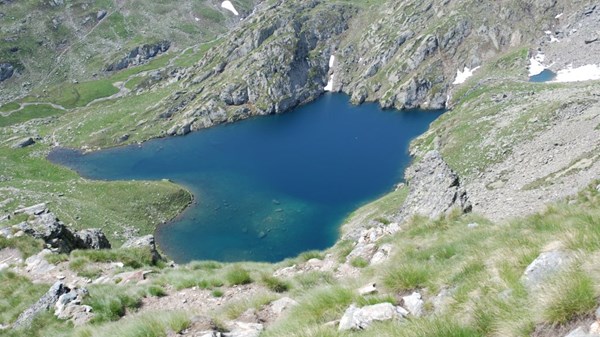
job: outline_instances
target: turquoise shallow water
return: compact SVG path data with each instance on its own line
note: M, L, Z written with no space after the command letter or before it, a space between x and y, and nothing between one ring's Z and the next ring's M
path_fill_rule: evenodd
M546 82L554 80L557 74L548 69L544 69L540 74L532 76L529 79L530 82L537 82L541 83L542 82Z
M347 96L340 94L327 94L316 101L282 115L260 117L199 131L186 136L149 141L141 146L120 147L83 155L76 151L63 149L53 151L48 157L53 161L73 168L85 177L111 180L134 179L169 179L186 186L196 195L196 202L174 221L158 227L156 237L161 248L177 262L204 259L227 261L278 261L307 250L328 248L337 240L339 227L346 216L361 205L390 191L401 180L404 169L409 162L408 145L413 138L424 132L442 111L382 111L376 104L350 105Z

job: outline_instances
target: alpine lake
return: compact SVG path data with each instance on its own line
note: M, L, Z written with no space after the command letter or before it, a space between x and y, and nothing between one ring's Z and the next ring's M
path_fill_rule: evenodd
M74 169L86 178L108 180L152 180L169 179L184 186L194 194L196 200L178 218L157 228L155 234L158 245L170 258L180 263L197 260L240 261L280 261L305 251L330 247L338 238L340 226L349 214L361 206L393 190L395 185L402 181L403 173L410 161L408 150L410 141L427 130L429 124L444 112L412 110L405 111L383 110L376 104L350 105L348 96L341 94L326 94L317 100L285 114L256 117L195 132L185 136L152 140L142 144L113 148L85 154L75 150L56 148L49 156L50 160Z

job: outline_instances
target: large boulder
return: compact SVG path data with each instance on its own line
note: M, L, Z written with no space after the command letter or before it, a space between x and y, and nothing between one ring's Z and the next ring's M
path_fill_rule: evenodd
M62 282L56 282L49 290L48 292L41 297L38 301L23 312L18 317L13 326L14 329L20 329L29 327L34 319L41 313L48 310L54 306L62 295L70 291Z
M145 248L149 249L152 254L153 262L158 261L161 257L156 248L154 235L148 235L144 236L130 239L123 244L121 248Z
M396 319L402 319L407 316L408 312L401 307L394 306L390 303L381 303L373 305L359 308L352 304L345 312L339 323L339 331L350 330L356 330L368 328L374 321L384 321Z

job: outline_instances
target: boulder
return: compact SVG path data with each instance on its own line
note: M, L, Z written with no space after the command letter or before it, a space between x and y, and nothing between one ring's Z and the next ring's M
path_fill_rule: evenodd
M162 258L156 249L155 240L154 235L147 235L145 236L130 239L123 244L121 248L146 248L150 250L152 254L153 262L157 261Z
M378 292L376 285L376 283L370 283L358 289L358 292L361 296L373 294Z
M107 11L105 10L99 10L97 13L96 17L97 21L99 21L103 19L107 14Z
M424 302L420 293L414 291L411 295L402 297L404 306L413 316L419 317L423 315Z
M340 321L338 329L341 331L351 330L367 329L374 321L385 321L395 319L403 319L408 313L404 308L394 306L390 303L381 303L373 305L359 308L352 304L345 312Z
M29 327L36 316L43 312L48 310L54 306L62 295L70 291L62 282L56 282L49 290L46 294L41 297L38 301L23 312L18 317L13 326L14 329L20 329Z
M75 235L80 241L80 245L85 249L93 249L97 250L102 249L110 249L111 245L106 237L103 232L99 229L85 229L76 233Z
M14 73L14 69L15 69L13 65L9 63L0 63L0 82L4 81L12 77Z
M596 337L599 335L588 333L587 333L583 327L578 327L570 332L564 337Z
M26 267L25 268L26 271L34 275L42 275L47 273L57 267L56 266L48 262L45 257L45 256L53 253L49 250L45 249L35 255L31 256L25 260Z
M539 287L543 282L553 275L569 266L573 260L570 253L560 250L551 250L542 253L527 267L521 279L524 283L526 287L531 289Z
M288 297L284 297L272 302L271 301L270 307L271 311L277 316L280 316L283 312L299 304L298 303L298 302Z
M82 300L89 292L83 288L81 289L74 289L60 296L55 305L55 316L60 319L71 320L75 326L80 326L85 324L93 318L92 307L85 305L81 305Z
M232 322L228 324L229 332L221 334L226 337L258 337L264 329L263 325L258 323L249 323L239 322L235 321L237 322Z
M36 143L35 142L32 137L28 137L21 139L16 142L12 145L12 148L16 149L19 148L24 148L32 145Z
M18 209L13 212L16 214L26 214L31 216L35 215L39 215L48 211L45 203L41 203L35 205Z

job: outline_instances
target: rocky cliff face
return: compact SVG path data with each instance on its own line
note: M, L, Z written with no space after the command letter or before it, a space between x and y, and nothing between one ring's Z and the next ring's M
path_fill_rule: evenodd
M246 22L242 27L231 34L224 43L207 54L199 64L187 70L183 83L188 91L164 102L164 110L159 117L173 117L180 122L168 133L179 134L252 115L262 115L284 112L300 104L314 99L321 94L326 83L330 56L356 10L350 6L313 1L303 2L279 2L273 5L263 4Z
M384 5L365 8L314 0L310 1L281 1L272 4L262 3L226 41L211 50L199 64L185 70L183 85L187 90L184 95L179 94L164 101L159 116L173 118L175 124L168 134L183 134L193 130L250 116L284 112L323 93L325 85L332 77L332 90L350 94L354 103L377 101L385 108L407 109L416 107L438 109L445 107L458 71L465 67L472 69L484 64L510 48L532 42L554 23L555 17L571 4L561 0L525 2L504 2L484 3L469 1L391 1ZM336 59L329 65L332 54Z

